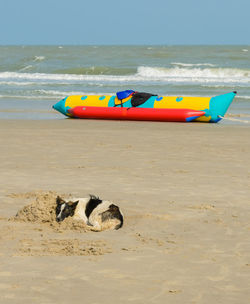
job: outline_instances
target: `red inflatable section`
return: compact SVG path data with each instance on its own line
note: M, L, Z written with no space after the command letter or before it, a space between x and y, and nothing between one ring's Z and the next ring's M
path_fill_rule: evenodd
M138 120L161 121L165 121L184 122L191 121L205 114L205 111L199 111L188 109L169 109L139 108L135 108L99 107L94 107L78 106L68 110L69 114L76 118L95 119L125 120Z

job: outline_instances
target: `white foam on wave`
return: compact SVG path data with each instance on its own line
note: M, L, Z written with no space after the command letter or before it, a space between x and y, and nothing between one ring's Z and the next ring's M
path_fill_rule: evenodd
M28 86L36 84L37 83L31 82L27 82L21 81L23 82L11 81L0 81L0 85L4 85L15 86ZM46 84L48 83L43 83Z
M103 93L89 92L85 94L81 91L66 91L50 90L38 89L40 90L35 90L35 92L40 94L43 95L55 96L59 97L63 97L71 95L114 95L111 93Z
M200 67L204 66L215 67L216 65L209 63L184 63L178 62L175 62L171 63L171 65L175 65L183 67Z
M30 95L26 95L4 94L0 95L0 98L21 99L41 100L46 100L51 99L56 100L64 98L71 95L82 95L80 96L89 95L110 95L110 96L114 95L113 93L95 92L87 92L67 91L59 91L47 90L49 91L43 90L36 90L30 93Z
M34 60L32 60L36 62L37 61L43 61L45 58L45 56L35 56Z
M29 73L7 72L3 72L1 73L0 74L0 80L3 79L8 79L13 81L15 80L19 80L21 81L26 80L30 80L38 82L43 81L48 81L49 83L53 82L57 83L61 83L63 84L67 82L70 83L78 83L84 81L91 81L95 82L104 81L110 82L121 81L119 82L134 80L136 81L138 78L137 74L124 76L108 75L88 75L66 74L57 74L35 73Z
M5 94L7 95L0 95L0 98L5 99L7 98L12 99L24 99L39 100L56 99L55 97L44 96L38 95L14 95L8 94L10 95Z
M237 95L238 98L245 99L250 99L250 96L244 95Z
M209 83L221 84L232 83L239 85L244 84L248 86L250 83L250 70L246 70L233 68L208 68L202 69L197 67L193 69L176 67L172 68L154 67L141 66L137 68L137 73L129 75L87 75L65 74L28 73L8 72L4 72L0 73L0 80L5 81L16 81L21 82L26 81L30 81L38 83L43 82L59 84L71 84L73 83L77 84L85 82L102 83L114 83L114 84L123 82L130 83L134 83L138 82L145 83L153 82L174 83L196 83L200 84Z
M176 67L177 68L166 68L144 67L138 67L138 73L141 77L145 77L155 79L164 79L177 82L196 82L200 83L205 82L215 82L230 83L237 82L250 83L250 70L246 70L227 68L210 68L202 69L198 68L188 69Z
M34 66L30 65L29 65L25 66L25 67L20 69L20 71L25 71L30 69Z

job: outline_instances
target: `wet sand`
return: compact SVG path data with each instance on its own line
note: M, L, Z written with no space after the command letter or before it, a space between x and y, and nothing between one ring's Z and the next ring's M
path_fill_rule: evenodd
M250 172L250 125L210 124L198 124L102 121L60 119L44 121L0 120L0 140L1 144L0 165L0 303L124 303L249 303L250 295L250 226L249 222ZM116 231L92 232L85 229L58 229L48 223L12 220L18 211L38 198L51 197L57 194L84 197L90 193L114 201L122 209L125 218L124 227Z

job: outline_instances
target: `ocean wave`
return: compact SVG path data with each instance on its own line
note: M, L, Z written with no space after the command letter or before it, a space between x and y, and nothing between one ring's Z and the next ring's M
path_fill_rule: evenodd
M166 68L144 67L138 67L138 75L142 77L154 79L175 81L176 82L192 82L205 83L209 82L236 83L250 83L250 70L246 70L229 68L208 68L204 69L196 68L190 69L175 67L177 68Z
M223 78L227 79L246 78L250 79L250 70L245 70L233 68L210 68L202 69L198 68L188 69L176 67L176 68L141 67L138 67L138 74L142 76L151 77L180 77L187 78L200 77L208 79L211 78Z
M21 81L23 82L13 81L0 81L0 85L16 86L30 86L35 84L37 83L31 82L27 82ZM43 83L46 85L47 85L47 83Z
M61 94L60 96L50 96L52 97L48 96L34 95L23 95L7 94L2 94L1 96L0 94L0 98L3 99L19 99L24 100L28 99L33 100L43 100L54 99L52 100L57 99L54 97L61 98Z
M47 99L57 100L63 98L67 96L74 95L109 95L111 96L115 94L111 93L103 92L98 93L94 92L87 92L69 91L65 91L47 90L36 90L27 95L27 93L22 95L20 93L19 95L13 94L2 94L1 93L0 98L4 99L8 98L9 99L18 99L43 100L49 100Z
M135 74L137 70L135 66L135 68L119 68L100 66L93 66L89 67L84 67L70 68L57 70L55 73L60 74L65 74L84 75L115 75L113 76L120 75L130 75Z
M89 92L85 94L81 91L66 91L50 90L38 89L40 90L35 90L34 92L39 94L39 96L44 95L52 96L63 97L71 95L114 95L111 93L103 93Z
M32 65L28 65L24 67L19 70L20 72L28 70L34 67Z
M250 96L242 95L237 95L238 98L245 99L250 99Z
M226 116L229 117L239 117L250 118L250 114L244 113L236 113L238 114L232 113L227 113Z
M4 72L0 73L0 81L18 81L22 82L24 81L56 83L56 84L67 83L71 84L73 83L94 82L98 83L102 82L107 83L134 83L138 82L143 83L157 82L170 83L192 83L203 84L205 83L224 84L228 83L237 85L242 84L249 86L250 82L250 70L227 68L207 68L203 69L199 68L194 68L190 69L177 67L173 68L139 66L136 73L129 75L88 75L66 74L29 73L25 72L22 73L18 72Z
M33 60L33 61L37 62L35 61L41 61L45 60L45 56L35 56Z
M200 67L205 66L203 67L207 66L210 67L215 67L216 65L209 63L184 63L176 62L172 62L171 65L175 65L183 67Z

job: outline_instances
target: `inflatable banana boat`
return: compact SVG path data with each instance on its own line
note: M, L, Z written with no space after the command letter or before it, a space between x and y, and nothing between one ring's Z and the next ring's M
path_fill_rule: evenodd
M54 105L53 108L66 116L74 118L97 119L137 120L162 121L188 122L192 121L207 122L217 122L222 119L233 100L237 92L233 92L213 97L192 97L170 96L159 96L146 93L141 93L130 90L119 92L115 96L106 95L73 95L66 97Z

